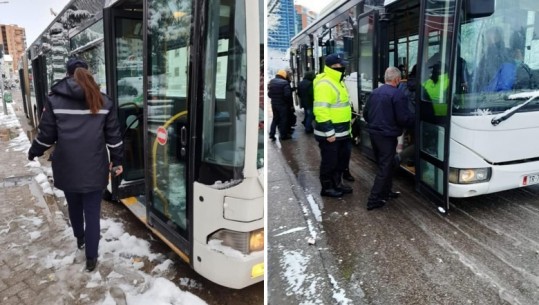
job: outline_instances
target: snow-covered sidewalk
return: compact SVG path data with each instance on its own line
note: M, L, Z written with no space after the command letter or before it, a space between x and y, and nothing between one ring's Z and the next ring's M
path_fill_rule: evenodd
M43 166L38 161L28 162L26 156L30 143L26 134L21 128L11 104L8 104L9 115L0 114L0 187L0 289L0 303L4 305L15 304L101 304L108 305L117 304L188 305L207 304L198 297L188 292L183 291L165 277L172 265L171 261L161 254L152 253L149 242L131 235L125 231L121 222L116 219L102 219L98 268L92 273L84 271L85 262L84 251L78 250L70 227L61 213L48 205L43 198L44 192L62 198L62 192L53 188L50 183L51 169Z

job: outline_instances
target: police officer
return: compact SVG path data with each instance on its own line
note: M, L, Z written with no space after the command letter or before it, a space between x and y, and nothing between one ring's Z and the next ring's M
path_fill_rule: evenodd
M51 158L55 186L64 191L68 206L69 217L79 250L85 247L86 271L92 271L96 268L100 235L100 209L102 193L107 185L110 169L117 177L123 170L121 164L123 153L123 144L116 112L112 100L101 92L88 68L87 62L72 57L67 63L67 76L52 86L51 92L46 100L37 134L28 153L29 161L43 155L44 151L56 145Z
M280 140L284 140L291 139L290 132L290 125L289 121L290 117L290 108L293 103L292 91L286 70L282 70L277 71L276 77L271 80L268 85L268 96L271 100L271 103L273 115L273 119L270 128L269 138L273 141L277 140L275 136L277 127L280 135Z
M346 63L341 54L331 54L326 57L324 71L315 78L314 83L314 105L313 110L315 117L316 124L314 132L315 137L319 144L321 154L320 179L322 187L321 196L336 197L340 197L344 194L353 192L352 188L342 183L342 173L348 167L351 151L351 109L349 101L349 95L342 81L344 76Z
M395 67L390 67L386 69L384 77L385 84L373 91L370 96L363 110L363 114L364 118L368 124L366 129L369 133L375 157L378 165L378 169L372 189L367 204L367 210L383 207L388 199L398 197L400 193L392 190L392 180L397 143L397 139L403 132L403 127L413 128L415 120L414 115L408 108L408 100L402 91L397 88L401 79L401 71Z

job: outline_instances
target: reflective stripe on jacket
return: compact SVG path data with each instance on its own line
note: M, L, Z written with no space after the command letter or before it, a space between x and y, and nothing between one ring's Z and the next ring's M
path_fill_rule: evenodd
M68 192L84 193L102 190L107 186L109 174L109 162L112 162L114 166L121 165L123 156L123 144L116 110L111 99L107 95L102 95L104 103L101 109L93 115L86 104L84 92L71 76L58 82L51 88L51 92L45 101L38 134L30 149L33 155L42 156L45 150L56 144L55 149L51 156L54 182L55 187Z
M347 90L343 83L340 81L342 73L327 66L326 66L323 73L319 74L314 81L314 99L313 112L315 116L316 124L314 133L316 138L326 138L336 136L337 140L351 137L351 128L350 124L352 113Z

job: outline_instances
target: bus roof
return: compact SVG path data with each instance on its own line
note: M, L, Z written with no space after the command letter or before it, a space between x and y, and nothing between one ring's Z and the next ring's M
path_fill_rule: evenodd
M360 3L366 0L335 0L327 5L321 12L320 16L313 23L309 25L299 33L291 39L291 44L295 41L300 39L307 34L311 34L320 28L320 26L329 22L339 15L356 6ZM380 7L382 2L384 7L395 2L400 0L379 0L374 2L380 2ZM376 3L375 5L368 5L376 8Z

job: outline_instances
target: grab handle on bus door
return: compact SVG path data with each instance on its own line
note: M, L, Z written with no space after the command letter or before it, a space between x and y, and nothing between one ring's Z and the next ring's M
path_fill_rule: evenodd
M187 130L186 126L182 126L180 130L180 141L181 145L180 152L181 157L185 157L186 155L187 137Z

